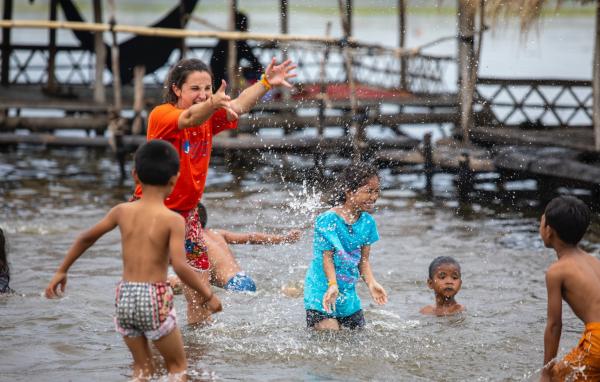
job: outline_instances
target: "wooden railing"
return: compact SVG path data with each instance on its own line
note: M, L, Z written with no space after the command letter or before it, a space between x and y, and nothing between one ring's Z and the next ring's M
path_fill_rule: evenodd
M486 119L485 123L503 126L516 126L533 128L552 127L589 127L593 126L592 117L592 81L553 79L515 79L479 78L476 89L475 102L475 110Z
M358 47L353 49L353 71L355 80L361 83L389 89L400 89L401 59L391 51L374 51L367 47ZM444 80L447 70L455 70L455 60L451 57L442 57L420 54L407 57L407 89L413 93L438 94L450 92L450 86ZM49 54L47 45L22 45L11 45L9 77L9 84L14 85L18 84L43 85L47 80L47 70ZM93 86L94 77L95 57L93 53L74 46L56 46L55 73L57 84L66 86L73 85ZM312 83L320 82L319 71L325 48L324 44L305 42L286 44L285 48L287 56L297 63L297 82ZM346 82L346 73L341 48L337 46L330 46L329 56L324 78L325 82ZM175 50L165 65L154 72L146 74L144 81L145 85L160 87L170 66L176 62L179 57L179 52ZM274 45L266 45L253 47L253 53L265 64L274 56L280 59L283 55L282 48ZM212 46L204 45L189 45L186 50L189 57L197 57L208 63L212 53ZM104 77L105 83L111 83L111 73L106 69Z

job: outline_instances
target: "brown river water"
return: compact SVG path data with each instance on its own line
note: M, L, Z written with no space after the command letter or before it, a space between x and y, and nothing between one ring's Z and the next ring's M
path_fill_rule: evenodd
M467 381L534 381L542 362L546 304L544 271L556 256L542 245L537 234L539 210L534 200L519 199L513 204L502 202L470 205L466 210L458 208L450 175L435 176L433 200L421 196L423 180L420 175L396 175L381 169L383 190L374 214L382 239L372 247L372 264L377 280L389 291L389 303L381 308L371 303L364 285L359 287L368 324L364 331L321 334L305 330L303 299L282 293L282 289L300 288L312 254L312 221L326 206L319 203L318 187L282 181L275 171L264 167L236 182L216 157L203 199L209 210L209 226L237 230L277 231L298 226L304 234L297 244L280 246L234 246L234 251L243 268L255 279L259 292L252 294L233 294L216 288L225 308L211 327L191 328L182 325L191 379L199 381ZM126 381L131 375L131 357L112 323L114 289L121 271L119 236L116 231L102 238L72 267L65 298L50 301L40 295L73 240L80 231L97 221L113 205L127 199L133 188L131 179L120 185L117 166L109 152L23 147L0 153L0 226L7 232L12 275L11 286L18 293L0 298L0 380L21 381ZM466 314L448 318L425 317L417 313L422 306L432 303L434 297L425 284L429 262L438 255L453 255L462 264L463 288L456 299L467 307ZM566 306L560 355L576 344L583 326ZM591 253L600 254L600 237L597 223L582 243ZM185 323L184 297L175 296L179 321Z

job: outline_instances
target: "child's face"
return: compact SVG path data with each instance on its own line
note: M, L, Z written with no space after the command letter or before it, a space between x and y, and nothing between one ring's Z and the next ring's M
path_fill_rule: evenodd
M432 279L428 279L428 284L429 288L433 289L436 295L439 295L449 299L455 296L461 288L462 283L460 269L454 264L447 263L449 264L442 264L436 268Z
M380 182L378 176L372 176L366 184L360 187L355 191L347 193L346 198L346 204L348 204L355 210L371 212L374 208L374 205L379 196L380 192Z
M181 109L186 109L190 107L194 104L206 101L212 94L212 79L209 73L204 71L195 71L190 73L183 84L181 88L179 88L173 85L173 90L178 99L177 107Z

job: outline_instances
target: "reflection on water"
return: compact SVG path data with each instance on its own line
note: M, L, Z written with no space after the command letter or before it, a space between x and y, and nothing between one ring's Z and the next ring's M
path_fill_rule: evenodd
M436 198L427 201L420 196L422 179L415 175L395 175L382 170L384 189L375 215L382 239L372 249L372 264L378 279L391 296L385 307L373 306L363 285L359 289L368 323L363 332L317 333L306 330L302 297L288 291L300 289L311 255L311 229L314 216L321 211L317 186L263 181L256 174L234 184L224 168L212 169L204 200L209 212L209 226L238 230L275 230L298 227L305 233L298 244L271 247L235 246L234 251L243 267L256 280L259 291L254 294L232 294L217 290L225 308L212 327L183 329L192 380L297 381L365 380L456 381L520 381L534 378L542 360L546 304L544 271L555 255L542 247L537 237L537 209L517 213L516 208L477 204L461 212L452 197L452 178L437 174L434 185ZM103 151L22 149L2 154L0 191L1 225L8 234L13 287L19 294L0 298L1 330L0 369L5 380L27 381L86 380L126 380L131 371L129 353L112 324L114 286L119 279L121 268L118 232L112 232L97 243L72 268L65 298L54 301L45 300L40 294L77 233L100 218L114 204L127 199L133 187L131 180L120 186L118 170L112 158ZM428 263L438 255L455 255L463 268L463 288L456 299L467 307L466 314L450 318L422 317L417 311L433 301L425 282ZM566 307L561 353L575 345L582 326ZM584 242L586 249L600 253L597 229ZM175 297L180 322L186 322L183 296ZM274 173L268 179L279 179Z

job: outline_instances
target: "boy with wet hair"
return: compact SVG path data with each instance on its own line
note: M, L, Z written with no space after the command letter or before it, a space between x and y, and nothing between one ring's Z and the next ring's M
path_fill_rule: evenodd
M177 152L169 142L154 139L141 146L136 153L133 177L143 189L143 194L139 200L120 204L111 209L105 217L78 237L45 290L46 298L58 297L57 288L64 292L67 282L67 273L72 264L103 235L118 226L121 234L123 267L122 280L117 286L115 303L116 307L115 323L116 329L122 336L134 359L134 380L146 380L154 374L153 359L148 340L152 341L164 359L169 376L169 381L185 381L187 365L181 334L177 326L171 287L166 280L169 261L177 274L188 285L206 297L207 308L214 312L222 310L218 299L186 262L184 245L184 218L164 205L165 198L171 193L179 175L179 160Z
M540 220L539 232L546 248L553 248L559 259L549 266L546 273L546 283L548 298L547 323L544 335L544 365L541 381L581 381L600 381L600 260L590 255L578 246L590 223L591 214L587 206L579 199L569 196L561 196L549 201ZM562 327L562 302L563 298L573 311L585 324L585 331L577 346L559 362L555 361L559 345Z
M429 288L433 290L435 295L435 305L429 305L422 308L419 313L430 315L443 316L452 315L464 311L465 307L455 301L455 297L462 285L461 272L460 264L454 258L447 256L441 256L434 259L429 266L429 274L427 282Z

